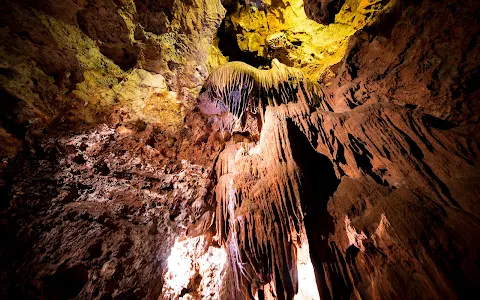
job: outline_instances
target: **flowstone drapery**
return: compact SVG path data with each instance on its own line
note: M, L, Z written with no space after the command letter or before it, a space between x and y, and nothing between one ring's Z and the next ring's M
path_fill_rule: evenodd
M241 62L230 62L217 68L210 76L207 81L205 87L209 97L224 104L233 115L239 118L248 110L254 113L259 109L262 116L266 105L278 105L291 102L304 102L314 106L318 106L322 105L323 93L319 84L311 81L299 70L285 65L274 59L272 62L272 67L268 70L260 70L245 63Z
M309 81L301 71L274 61L270 70L259 70L241 62L231 62L215 70L207 81L206 87L209 97L225 105L234 116L240 119L245 112L260 113L263 125L258 143L253 142L229 143L220 155L216 165L217 185L215 191L217 236L220 243L227 249L230 267L226 276L231 277L224 284L225 298L254 297L258 290L275 297L292 298L298 291L297 249L308 249L300 201L302 190L302 173L292 154L287 123L292 121L289 114L306 113L314 106L318 106L323 97L319 84ZM293 102L297 104L288 106L284 104Z

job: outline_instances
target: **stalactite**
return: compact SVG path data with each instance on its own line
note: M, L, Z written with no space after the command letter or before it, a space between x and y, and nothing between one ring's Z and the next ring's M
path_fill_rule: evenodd
M219 158L216 166L218 182L216 188L217 210L217 232L220 243L224 244L228 252L235 285L239 290L239 295L247 294L249 287L244 285L246 281L250 286L256 282L261 286L269 283L276 287L279 298L291 298L297 291L296 251L304 231L302 210L300 204L301 184L301 172L293 160L287 125L288 108L284 105L273 109L266 108L265 125L258 145L244 143L240 144L229 144Z
M313 107L324 108L324 96L319 83L309 81L300 70L288 67L274 59L271 70L259 70L241 62L230 62L216 69L207 80L206 89L209 98L224 106L240 120L245 112L259 113L263 126L258 143L236 143L232 140L220 155L215 166L217 181L215 192L217 205L216 214L217 239L227 250L229 258L228 279L224 280L225 289L231 291L226 298L246 298L253 297L253 290L268 286L280 298L291 298L298 292L297 251L306 241L302 209L300 204L301 188L301 172L294 160L290 143L287 119L292 120L306 133L310 125L306 118Z
M230 62L217 68L209 77L206 84L206 90L211 99L224 104L232 114L239 118L248 110L253 113L257 113L257 108L261 108L262 114L266 105L278 105L293 102L305 102L312 106L321 106L328 105L323 101L324 95L321 87L318 83L310 81L299 69L288 67L280 63L277 59L272 60L272 68L268 70L260 70L242 62Z

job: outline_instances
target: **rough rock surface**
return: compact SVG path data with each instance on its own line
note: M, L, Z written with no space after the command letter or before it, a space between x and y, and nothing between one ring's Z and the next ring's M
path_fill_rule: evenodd
M317 253L317 262L322 262L324 284L329 287L332 298L357 296L370 298L381 297L391 298L400 297L412 298L427 297L443 298L446 294L451 298L478 292L476 283L480 275L478 268L473 267L479 247L478 235L467 228L478 226L478 189L475 183L479 179L478 142L456 132L435 128L426 116L404 108L388 104L373 104L343 113L317 112L312 115L312 121L320 132L312 141L318 152L329 158L331 174L336 173L341 180L325 208L326 212L322 221L308 220L308 215L320 212L307 210L307 229L312 247L312 256ZM468 185L467 195L454 195L451 191L458 190L459 183ZM319 188L331 191L332 187L324 186ZM445 145L457 145L451 149ZM325 162L317 167L326 167ZM416 279L411 283L413 273Z
M205 160L214 150L215 142L209 142L211 149L204 148L200 156L198 150L208 142L200 137L210 131L200 122L195 124L200 136L194 136L190 134L166 137L151 125L134 123L128 126L116 124L105 124L78 130L72 133L44 138L36 148L35 154L18 159L7 173L10 203L2 202L9 208L2 213L2 233L5 239L2 249L2 292L5 298L34 298L38 297L63 299L75 297L84 298L140 298L157 299L161 293L167 262L176 237L205 212L206 206L205 202L211 189L210 168ZM195 145L181 142L186 140L198 140ZM222 146L217 144L217 151Z
M480 171L479 165L478 110L473 101L479 90L474 85L479 64L477 50L472 49L476 43L476 25L467 29L469 23L473 24L478 5L472 2L454 6L453 2L434 7L425 0L421 3L401 3L374 25L356 33L351 40L346 56L339 64L329 69L326 75L325 102L318 109L291 103L274 108L267 108L265 124L255 147L242 142L228 148L220 155L219 163L235 148L229 163L216 166L220 175L217 187L218 206L217 217L227 214L236 218L226 217L226 222L217 224L219 234L229 230L238 239L225 238L229 254L241 253L230 259L232 266L239 265L237 273L246 278L245 294L263 284L265 296L273 282L273 297L290 298L296 291L296 279L291 274L297 258L288 251L295 243L296 228L305 226L322 298L461 298L478 293L479 270L476 264L479 245L475 229L479 226L478 186ZM305 219L297 218L296 183L303 187L301 201ZM272 159L294 167L271 166L266 174L261 167ZM436 52L437 47L445 49L434 65L428 55ZM283 195L286 211L278 203L276 191ZM454 10L465 22L463 27L454 21ZM266 220L273 219L286 227L271 227ZM273 113L276 125L270 128L269 115ZM277 257L271 264L262 256L265 251L268 258ZM278 243L278 236L288 237L288 241ZM290 170L300 168L302 178ZM450 39L446 32L460 31ZM236 240L234 249L230 249L232 240ZM271 189L269 193L262 194L263 189ZM435 21L424 19L429 14ZM274 149L282 149L279 155ZM253 271L243 265L251 265Z
M13 1L1 0L0 25L0 90L2 105L0 116L0 189L2 213L2 232L6 239L0 250L1 260L2 298L140 298L157 299L162 292L163 277L168 268L167 260L176 239L187 227L204 213L203 198L209 195L211 161L222 146L220 134L212 134L212 125L200 117L187 116L187 111L191 111L209 68L215 65L215 51L211 56L213 36L225 12L219 1L122 1L106 0L84 1Z
M477 35L478 25L476 12L479 8L478 1L422 1L417 4L412 4L407 1L398 3L393 10L371 27L358 33L352 38L344 60L333 69L332 80L327 82L333 110L342 111L364 104L379 102L395 102L402 105L410 105L444 120L450 121L458 125L476 124L479 120L478 91L476 84L478 81L480 57Z
M319 254L318 263L323 265L320 281L328 290L324 297L343 298L355 297L370 298L463 298L478 292L479 269L475 267L479 245L476 230L470 230L478 226L479 139L477 134L479 110L474 99L478 98L478 89L474 83L478 77L479 59L476 34L478 25L474 11L478 11L478 3L474 1L466 2L446 1L440 2L423 1L419 3L403 2L375 25L355 34L351 41L344 60L332 69L325 92L333 112L316 112L312 120L321 128L311 144L332 161L337 175L343 175L335 192L326 205L327 216L322 234L327 240L310 238L310 242Z
M263 296L267 299L300 297L344 299L458 299L479 293L480 164L479 93L478 1L360 1L356 0L334 1L221 1L228 9L227 18L219 0L122 0L16 1L0 0L0 91L2 106L0 113L0 215L3 242L0 246L0 298L11 299L209 299ZM196 99L212 68L226 62L226 47L233 48L243 61L269 68L271 58L298 68L311 80L323 84L324 101L315 107L296 99L280 106L267 106L263 125L256 114L246 114L240 122L205 93Z
M307 15L310 19L314 20L322 24L328 24L334 22L335 16L340 10L342 6L345 2L345 0L324 0L318 1L312 0L304 1L305 5L305 11Z
M273 297L290 298L297 293L296 268L297 257L290 249L302 240L302 230L306 232L322 298L384 298L461 297L478 292L477 282L480 277L480 270L475 266L479 247L478 234L469 229L479 227L478 212L479 142L458 132L436 128L433 117L397 105L381 103L362 106L350 111L339 113L309 109L305 103L289 104L267 109L265 121L257 147L242 142L231 145L222 152L216 169L219 174L217 188L217 232L226 241L232 265L239 265L238 274L242 274L253 287L257 279L265 291L273 284ZM452 192L467 187L464 195ZM416 281L410 282L413 273ZM244 266L250 264L254 271ZM445 145L457 145L450 149Z
M191 110L210 67L215 64L215 51L211 52L213 36L225 12L219 1L209 0L193 2L178 1L122 1L106 0L84 1L14 1L2 0L0 9L1 29L0 33L1 57L0 91L4 108L0 115L0 141L7 146L0 149L2 159L11 157L20 150L22 143L31 143L53 120L77 123L83 122L88 124L104 122L117 106L133 110L133 116L149 123L155 122L163 129L178 131L187 110ZM167 85L151 93L157 86L142 82L148 75L155 76L164 76ZM151 23L160 15L169 17L163 22ZM140 108L143 112L137 115Z
M370 25L390 11L395 5L396 1L367 1L351 0L338 3L338 13L330 15L331 22L323 22L317 23L310 15L315 14L322 15L325 7L328 3L316 6L317 1L289 0L260 0L258 1L246 1L246 6L233 2L227 5L227 14L217 34L219 41L218 45L223 54L230 57L230 60L240 60L251 64L255 66L268 67L270 61L275 58L286 65L298 67L315 79L321 77L325 69L332 65L337 63L344 57L349 41L349 37L358 30Z

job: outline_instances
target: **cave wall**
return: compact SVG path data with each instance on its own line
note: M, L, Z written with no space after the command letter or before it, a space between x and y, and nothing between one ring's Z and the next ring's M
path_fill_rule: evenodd
M187 109L191 108L212 63L216 61L210 54L212 50L212 38L225 12L219 1L184 2L180 1L105 1L2 1L1 16L2 71L0 76L2 99L5 108L2 112L1 119L2 158L11 157L20 150L22 143L29 143L54 121L60 124L97 123L106 120L115 109L125 109L132 112L132 119L139 119L148 123L156 123L165 130L176 131L180 128ZM142 105L146 97L148 104Z
M476 233L469 228L478 226L478 203L476 195L478 176L478 144L463 135L433 127L423 115L391 105L373 104L340 114L322 112L313 114L313 121L319 129L319 136L313 138L318 152L330 158L336 171L342 174L340 183L324 208L328 213L323 221L307 220L307 230L311 229L310 242L315 245L311 249L322 263L323 274L332 298L347 298L355 296L370 298L424 298L462 297L477 292L478 269L474 267L478 245ZM466 188L463 196L453 192L459 189L458 184ZM448 144L456 144L459 148L448 148ZM318 212L307 210L307 216Z
M333 112L314 112L313 123L318 122L319 132L314 132L312 144L318 152L329 156L342 180L327 204L327 218L332 217L331 224L310 225L307 217L307 229L323 232L317 240L311 235L312 253L318 252L319 284L325 287L323 296L327 298L462 298L478 293L479 270L476 266L478 247L476 231L471 229L478 227L478 118L479 110L475 101L478 96L478 89L473 82L477 82L479 61L477 33L478 29L477 14L479 6L475 1L399 1L392 11L357 33L349 41L349 47L342 62L327 70L325 94ZM309 10L321 18L325 11L311 3Z
M410 105L444 120L450 121L458 125L478 124L478 107L475 100L478 95L478 90L475 86L478 76L479 53L477 36L478 28L476 12L479 6L476 1L400 1L391 12L380 18L373 24L355 35L349 42L349 49L343 61L333 70L332 79L327 81L334 111L344 111L365 103L386 102L395 102L401 105Z
M264 64L274 57L288 65L298 67L313 80L321 79L325 96L321 109L290 104L269 109L284 127L289 166L294 165L302 175L293 180L303 188L297 214L305 230L321 298L462 298L478 293L479 205L479 168L478 87L478 1L265 1L260 9L223 1L230 14L222 25L226 11L219 1L125 1L0 1L0 37L1 45L0 92L3 109L0 113L0 185L2 233L6 242L0 247L2 295L6 299L69 298L174 298L183 296L213 299L220 297L220 286L231 287L223 281L222 266L208 261L211 254L223 258L217 235L221 222L212 228L214 215L217 157L228 141L247 161L246 148L275 146L259 128L234 135L226 130L231 119L212 108L200 113L194 104L211 69L226 62L225 47L235 47ZM172 248L188 261L188 273L175 273L168 263ZM270 28L285 45L275 49L268 45ZM229 36L228 43L216 30L220 27ZM211 101L201 94L199 102ZM186 275L181 284L173 280ZM278 166L278 177L286 176ZM254 208L257 218L263 210Z
M212 46L214 34L225 12L219 1L1 1L0 16L1 71L0 78L1 108L0 117L0 199L3 242L0 248L2 281L1 299L134 298L157 299L161 296L170 255L176 239L194 219L205 212L203 199L209 195L211 165L222 144L221 134L206 117L191 113L208 71L223 58ZM215 283L201 282L205 295L215 294ZM164 293L180 294L185 287L181 286ZM210 240L205 238L205 253L210 253ZM195 249L198 258L205 254ZM212 268L207 268L197 272L209 272Z

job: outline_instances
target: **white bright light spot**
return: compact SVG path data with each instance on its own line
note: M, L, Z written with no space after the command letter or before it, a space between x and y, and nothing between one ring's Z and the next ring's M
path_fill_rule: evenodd
M298 278L299 290L293 299L298 300L302 299L303 300L319 300L320 298L317 285L313 266L310 258L308 241L305 238L304 241L300 247L297 247L297 262Z
M222 248L217 248L208 245L208 242L204 236L193 238L178 238L172 248L171 253L167 261L168 269L164 277L163 296L172 299L189 299L192 297L187 293L181 297L182 291L188 288L194 288L194 292L202 296L202 299L218 299L218 294L221 283L222 275L227 258L226 251ZM193 282L198 278L202 278L198 284Z

